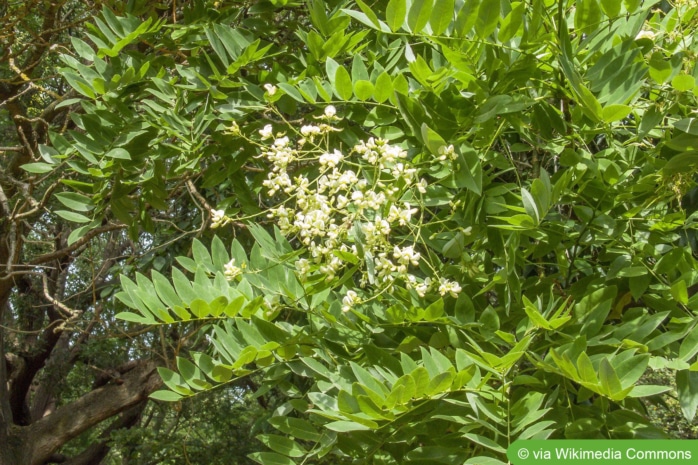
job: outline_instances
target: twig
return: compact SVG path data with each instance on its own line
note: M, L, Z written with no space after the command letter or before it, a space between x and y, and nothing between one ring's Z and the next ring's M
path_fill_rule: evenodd
M203 207L208 213L213 214L214 209L198 191L193 183L191 179L187 179L186 182L187 187L190 193ZM229 223L236 227L241 228L246 228L246 224L232 220L227 223ZM205 227L205 223L202 225L202 229Z
M125 229L128 225L120 224L110 224L91 230L82 237L68 247L37 257L28 263L30 265L36 265L48 262L65 256L86 244L90 240L94 237L102 233L120 229Z
M2 209L3 215L9 223L10 230L9 233L9 249L5 272L7 273L11 272L16 253L17 239L17 224L11 218L11 213L8 199L0 184L0 206Z
M42 273L42 281L43 285L44 297L52 304L63 312L66 317L71 320L79 316L81 312L80 311L71 309L58 300L51 296L48 287L48 280L46 275ZM64 325L60 325L58 329L59 329Z

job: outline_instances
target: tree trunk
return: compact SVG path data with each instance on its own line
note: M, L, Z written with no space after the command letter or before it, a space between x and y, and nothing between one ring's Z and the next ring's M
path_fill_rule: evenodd
M8 425L0 430L0 465L45 465L54 457L54 453L62 446L88 429L107 419L123 413L122 418L116 420L114 427L128 427L135 424L137 407L142 407L148 395L160 386L161 382L154 361L144 360L137 364L120 378L111 383L93 390L75 401L59 408L52 413L27 426ZM96 463L93 461L85 461L88 455L94 457L105 456L105 445L86 450L82 458L66 459L66 463Z

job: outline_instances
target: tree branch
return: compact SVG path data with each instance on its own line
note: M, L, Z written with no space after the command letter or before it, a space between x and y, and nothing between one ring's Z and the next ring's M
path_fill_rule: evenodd
M132 408L122 413L100 436L101 441L91 445L84 451L78 455L61 463L65 465L91 465L100 463L108 453L111 448L109 444L111 437L111 433L120 429L128 429L136 425L140 419L147 402L144 401Z
M92 230L91 230L82 237L69 246L64 248L35 258L27 263L30 265L37 265L49 262L56 259L63 257L78 249L87 243L94 237L102 233L127 228L127 225L119 224L109 224Z
M126 411L131 408L146 400L149 395L161 385L161 381L156 369L156 363L151 360L143 360L135 368L128 372L116 382L94 390L84 395L74 402L61 407L51 414L35 422L24 431L27 438L32 438L30 465L41 465L64 444L93 426L113 416Z

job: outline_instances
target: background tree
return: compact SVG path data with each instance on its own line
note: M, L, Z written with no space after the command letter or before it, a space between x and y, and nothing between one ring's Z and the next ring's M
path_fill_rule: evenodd
M123 430L143 423L158 432L167 425L174 439L181 427L172 414L145 409L147 396L161 383L154 366L167 365L172 356L188 344L196 344L196 329L130 330L112 317L120 307L112 298L120 273L169 266L174 255L185 252L178 240L199 233L209 208L194 185L199 167L193 150L188 168L169 161L175 150L147 162L113 166L109 159L122 159L131 147L146 148L133 156L143 156L152 138L168 146L171 134L154 121L151 127L138 118L128 121L127 109L136 109L137 79L156 79L158 71L187 62L190 50L165 35L164 25L203 22L219 14L194 1L154 5L147 1L115 2L9 2L0 6L2 26L0 40L0 113L3 138L0 177L0 350L0 464L97 463L109 453L111 433L124 436ZM106 24L115 25L113 12L130 15L114 33L123 41L109 45L114 70L139 59L141 75L109 76L109 84L121 89L110 100L118 105L125 139L117 140L114 124L95 125L94 106L82 106L78 98L104 89L104 83L92 79L82 88L71 72L59 77L58 66L79 66L86 49L82 36L98 37L106 27L106 42L115 37ZM119 147L104 158L98 147L116 142ZM106 13L92 24L84 25L104 7ZM85 165L96 157L105 161L94 168ZM182 39L190 46L196 42L186 33ZM72 141L92 142L88 150ZM163 37L171 52L158 48ZM154 65L150 73L142 66L145 62ZM245 423L241 416L226 419ZM190 107L181 113L189 118ZM239 408L231 404L229 413Z

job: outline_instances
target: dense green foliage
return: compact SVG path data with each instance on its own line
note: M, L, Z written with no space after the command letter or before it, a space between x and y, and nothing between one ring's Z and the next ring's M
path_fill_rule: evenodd
M26 170L42 174L63 167L76 173L59 199L67 208L56 214L79 225L68 241L76 241L108 218L130 226L131 237L155 233L156 212L167 212L172 231L200 234L171 270L162 262L122 278L118 300L131 308L119 317L134 324L179 327L203 323L208 342L178 354L174 365L158 369L168 389L155 392L154 399L175 401L243 379L254 379L256 397L277 402L259 439L270 450L250 455L258 463L503 463L505 449L518 438L658 438L667 435L648 420L648 407L663 396L676 396L685 419L693 420L698 404L697 264L694 255L696 143L696 7L692 2L562 1L394 0L367 4L359 0L296 4L280 1L249 4L192 2L175 21L116 16L106 8L84 40L73 39L77 56L63 55L63 74L81 97L62 103L81 107L72 115L76 128L58 136ZM183 183L212 221L202 221L169 193ZM644 383L643 374L660 369L673 373L677 387Z

